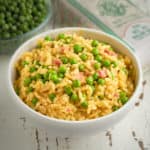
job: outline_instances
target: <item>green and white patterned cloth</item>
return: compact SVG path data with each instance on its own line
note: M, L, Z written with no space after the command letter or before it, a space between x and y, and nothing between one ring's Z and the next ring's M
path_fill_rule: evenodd
M148 0L92 0L94 1L88 0L56 0L52 3L54 3L56 9L55 10L55 23L59 26L57 27L68 26L81 26L94 28L98 28L117 37L130 45L140 58L142 63L143 69L145 71L149 69L150 69L150 58L149 60L150 54L150 11L150 1Z

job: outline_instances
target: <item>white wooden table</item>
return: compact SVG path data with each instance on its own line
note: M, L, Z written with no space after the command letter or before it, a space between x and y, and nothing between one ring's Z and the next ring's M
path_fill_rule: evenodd
M60 138L59 137L55 138L48 135L46 131L35 128L30 123L26 116L21 112L19 110L13 102L11 97L9 96L9 92L7 84L7 74L8 64L10 57L6 56L0 56L0 150L60 150L150 150L150 72L145 73L144 75L143 90L139 98L137 103L135 104L135 108L118 124L114 128L102 133L98 133L94 136L81 138L74 138L72 139L68 137Z
M45 131L31 126L32 125L25 114L19 110L13 102L11 97L10 97L8 88L7 83L7 75L8 63L11 57L7 56L0 56L0 150L150 150L150 71L145 73L144 72L143 90L140 95L137 103L135 104L135 108L128 114L126 118L125 118L112 129L105 132L101 132L97 133L97 135L89 137L77 138L72 138L66 137L62 138L58 137L53 137ZM51 27L55 27L60 26L55 24L55 20ZM86 23L83 25L86 26Z

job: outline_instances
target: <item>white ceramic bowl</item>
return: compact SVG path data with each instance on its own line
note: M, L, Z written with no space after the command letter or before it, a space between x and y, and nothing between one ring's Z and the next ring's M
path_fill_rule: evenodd
M84 28L77 28L73 27L75 28L64 28L52 30L45 32L34 37L26 42L18 48L15 53L12 57L9 66L8 74L9 88L9 92L11 93L12 99L15 103L21 110L25 112L26 116L28 116L32 124L36 127L44 128L45 129L53 136L80 136L91 135L96 133L107 129L112 127L128 114L127 113L133 108L133 107L139 94L142 80L142 73L141 66L138 59L135 54L129 47L119 40L111 35L109 35L103 32L97 30ZM54 118L50 118L39 113L33 110L22 101L17 95L13 87L13 82L15 78L15 70L14 65L19 58L22 53L31 49L36 46L37 40L48 35L52 37L56 36L60 33L65 33L67 32L76 33L80 33L82 36L99 40L111 44L117 51L126 55L132 60L136 73L135 80L136 78L136 88L131 98L130 99L123 107L116 111L106 116L91 120L81 121L71 121L59 120Z

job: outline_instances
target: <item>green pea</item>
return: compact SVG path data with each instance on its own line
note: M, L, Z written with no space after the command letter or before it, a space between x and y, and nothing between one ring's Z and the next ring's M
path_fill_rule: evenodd
M80 87L81 85L80 80L74 80L73 83L73 87Z
M22 24L20 27L21 31L25 32L24 33L29 31L29 27L28 24Z
M37 6L38 9L40 10L44 9L42 4L40 2Z
M99 76L98 73L94 73L93 75L93 79L96 80L97 80Z
M125 97L120 100L122 104L124 104L128 101L128 97Z
M93 85L93 83L94 81L92 76L88 77L86 80L87 84L92 85Z
M29 65L29 62L25 60L22 62L23 67L24 66Z
M48 69L48 66L46 65L42 65L42 68Z
M13 13L15 9L15 6L11 5L10 8L10 9Z
M95 56L99 54L99 50L97 48L93 48L92 53L94 56Z
M40 17L42 16L42 13L41 12L37 12L37 16Z
M92 85L90 86L93 92L95 91L95 86Z
M75 102L79 99L77 94L73 93L71 97L71 99L74 103Z
M97 62L97 63L94 64L94 68L97 70L100 68L101 64Z
M66 71L66 67L64 66L60 66L60 68L58 70L59 73L63 73L63 75Z
M84 108L88 108L88 102L87 101L83 101L82 103L81 101L81 106Z
M60 79L59 79L57 74L51 74L51 79L55 84L56 82L56 84L60 82Z
M34 91L34 88L30 86L29 88L28 86L27 93L29 93Z
M58 37L58 39L64 39L65 38L65 34L61 33L63 34L59 34Z
M1 4L0 9L3 13L4 11L5 13L6 9L4 6L6 5L2 6Z
M93 48L94 47L97 47L99 43L97 40L93 40L91 44Z
M38 74L40 73L36 74L35 76L32 76L32 80L36 80L34 81L41 79L42 79L42 74Z
M16 34L19 35L23 35L23 31L17 31Z
M31 102L32 102L32 103L35 107L36 105L38 101L39 100L35 97L34 97Z
M6 23L3 27L3 30L7 31L9 29L9 25L7 24Z
M74 58L70 58L69 63L70 61L70 64L74 65L72 64L77 64L77 60Z
M68 58L64 56L64 57L61 58L61 61L64 63L62 64L67 64L68 62Z
M18 96L20 93L20 91L19 87L15 87L15 91Z
M54 93L52 93L48 95L49 99L53 102L56 97L56 94Z
M4 38L6 39L10 38L10 33L6 32L4 32L3 35Z
M103 85L105 84L105 80L103 79L98 79L98 84Z
M19 18L20 22L24 23L23 22L25 21L25 17L24 16L20 16Z
M58 73L58 77L63 78L65 77L64 73Z
M17 7L15 9L15 13L18 14L19 14L20 9Z
M128 70L124 67L120 69L126 74L128 74Z
M119 101L124 105L128 100L128 98L125 92L123 91L120 92Z
M46 36L45 39L47 41L52 41L51 37L50 36Z
M79 44L75 44L74 47L74 52L78 54L80 51L81 53L83 49Z
M0 20L1 20L5 18L5 15L2 11L0 15Z
M28 77L24 79L24 86L29 86L32 81L30 77Z
M41 65L39 61L37 61L34 63L38 66L42 66Z
M69 36L67 37L65 37L65 43L68 44L72 41L73 38Z
M110 51L114 51L114 50L110 45L109 49Z
M83 72L85 70L85 66L82 64L80 64L79 67L79 71Z
M96 55L95 58L96 61L101 62L102 60L102 56L100 55Z
M114 62L113 60L112 65L115 69L118 65L119 64L115 61Z
M4 19L0 19L0 25L3 26L5 24L5 20Z
M43 78L45 82L48 81L49 81L49 72L45 72L47 73L43 74Z
M65 93L69 96L71 96L73 92L72 91L71 87L67 86L65 86L64 89Z
M32 76L31 75L31 80L34 81L38 80L36 79L36 75Z
M55 74L57 74L56 70L52 69L49 69L48 71L50 75Z
M105 60L102 62L103 66L108 67L112 64L111 63L109 60Z
M11 29L13 23L14 25L15 21L12 17L8 17L10 18L7 18L7 22L9 22L9 29Z
M38 69L34 66L32 66L32 68L31 66L29 70L30 72L31 73L32 73L36 71Z
M84 61L86 61L88 58L88 56L84 53L83 52L80 56L80 58Z
M11 37L16 37L18 35L15 33L11 33Z
M43 84L45 84L47 80L44 78L41 79L41 80Z
M18 28L14 25L12 25L11 28L12 31L16 31L17 29Z
M112 110L115 111L119 109L119 107L115 105L113 107L112 105Z
M16 15L15 13L13 16L14 19L17 19L18 17L17 13Z

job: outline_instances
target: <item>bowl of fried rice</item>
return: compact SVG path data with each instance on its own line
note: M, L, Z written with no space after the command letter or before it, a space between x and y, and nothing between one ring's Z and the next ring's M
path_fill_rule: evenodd
M32 123L37 127L44 128L54 136L75 136L90 135L111 128L123 118L133 107L139 94L142 80L142 73L141 66L137 57L131 48L126 44L113 36L98 30L85 28L71 27L73 28L64 28L47 31L36 36L26 42L18 48L10 60L8 74L9 87L13 102L25 113Z

